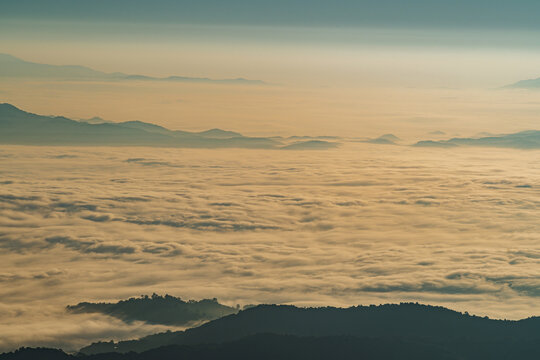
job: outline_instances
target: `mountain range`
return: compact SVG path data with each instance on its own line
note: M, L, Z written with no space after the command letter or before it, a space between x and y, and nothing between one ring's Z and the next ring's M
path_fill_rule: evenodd
M444 147L444 148L460 146L492 147L505 148L528 149L540 149L540 130L529 130L511 134L499 135L495 135L473 138L454 138L447 140L434 141L432 140L426 140L417 142L414 146L421 147Z
M74 120L61 116L45 116L26 112L10 104L4 103L0 105L0 144L29 145L41 145L106 146L144 146L198 148L244 148L298 150L325 150L338 147L346 139L333 136L292 136L285 138L277 136L271 137L247 137L238 132L217 129L195 132L168 129L155 124L139 121L112 122L96 117L89 119ZM460 146L526 149L540 149L540 130L528 130L515 133L498 135L480 134L476 137L453 138L446 140L422 140L412 145L416 147L447 148ZM352 138L348 141L387 145L398 145L399 138L390 133L376 138Z
M124 81L135 80L142 81L181 82L204 83L241 84L248 85L264 85L265 83L260 80L251 80L242 78L226 79L213 79L202 77L169 76L167 77L155 77L143 75L120 73L122 72L107 73L95 70L84 66L76 65L53 65L30 62L21 59L8 54L0 54L0 78L35 78L65 80Z
M170 130L155 124L138 121L129 121L116 123L105 121L99 118L78 121L61 116L43 116L24 111L10 104L0 104L0 144L35 145L110 146L145 146L199 148L243 148L276 149L284 148L290 145L290 141L283 144L283 138L247 137L237 132L215 129L198 132L191 132L179 130ZM315 146L308 140L304 141L295 141L293 145L302 149L323 149L334 147L337 143L319 140Z

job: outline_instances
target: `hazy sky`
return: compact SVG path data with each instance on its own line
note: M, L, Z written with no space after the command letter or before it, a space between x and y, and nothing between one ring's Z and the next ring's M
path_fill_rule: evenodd
M0 18L0 50L26 59L57 64L83 64L107 71L144 72L154 75L174 74L221 77L238 76L259 78L274 83L326 86L361 85L452 87L497 87L525 78L539 76L537 65L540 59L540 27L536 18L540 5L533 1L396 1L290 1L125 1L4 1Z
M538 104L534 94L503 93L493 90L516 81L540 76L540 32L532 22L527 23L532 8L507 4L452 2L409 3L404 10L402 2L348 2L332 7L322 2L294 2L285 4L264 2L215 2L213 6L197 2L160 2L129 7L125 2L23 2L7 2L0 16L0 51L31 61L58 65L71 64L84 65L102 71L164 76L174 75L225 78L241 77L266 81L273 86L254 89L230 87L141 84L77 84L62 82L2 82L0 94L5 100L29 111L83 118L99 116L115 121L138 119L158 123L174 129L203 130L210 127L228 128L254 135L288 135L302 133L371 136L386 132L421 134L438 129L467 135L482 131L501 132L533 128ZM420 118L435 120L410 123L403 120ZM506 27L494 26L502 16L515 20L498 22ZM463 24L474 17L476 26Z
M537 16L540 11L540 4L534 0L519 0L515 1L497 0L456 0L452 1L434 0L381 0L377 1L359 0L340 0L331 2L320 0L232 0L228 1L210 0L194 1L160 0L151 2L142 0L120 0L112 2L103 0L85 1L59 0L7 0L2 3L2 18L14 18L48 20L104 20L165 23L271 25L344 26L420 27L514 29L540 29Z

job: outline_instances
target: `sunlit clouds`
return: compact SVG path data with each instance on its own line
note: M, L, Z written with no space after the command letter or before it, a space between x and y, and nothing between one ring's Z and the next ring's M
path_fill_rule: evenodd
M260 150L191 150L138 148L3 147L1 153L1 260L5 267L0 276L4 324L0 329L4 349L26 343L10 325L16 319L22 333L31 333L35 344L83 343L103 337L128 338L157 330L149 325L115 326L113 321L96 333L74 329L80 315L63 314L64 306L82 301L114 300L151 292L168 293L186 298L218 297L225 304L288 303L303 305L345 305L409 301L421 301L494 317L520 318L532 315L540 292L538 234L538 162L532 151L485 149L424 149L350 143L339 149L313 152ZM67 328L53 334L33 321L58 321L58 327ZM63 338L70 331L73 341Z

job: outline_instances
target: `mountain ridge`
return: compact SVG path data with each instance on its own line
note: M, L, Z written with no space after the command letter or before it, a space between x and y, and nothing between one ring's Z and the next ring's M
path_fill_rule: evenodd
M77 80L134 81L184 82L203 83L230 84L259 85L266 85L265 81L245 79L241 77L221 79L213 79L205 77L192 77L172 75L165 77L157 77L134 74L127 74L120 72L108 73L96 70L89 67L78 65L52 65L27 61L8 54L0 53L0 77L10 78L23 77L48 78L52 78L72 80Z
M289 305L259 305L206 323L200 326L183 331L154 334L137 340L131 340L116 342L97 342L81 349L80 353L91 354L107 352L140 352L166 345L194 345L202 343L220 343L238 340L244 337L264 333L269 333L296 336L333 336L422 338L437 341L467 337L477 341L509 338L513 339L540 338L540 318L530 318L517 321L497 320L460 313L446 308L412 303L377 305L375 306L359 306L347 308L326 307L322 308L301 308Z
M276 149L282 144L277 140L261 137L246 137L239 133L218 129L199 132L190 132L179 130L170 130L158 125L137 121L131 121L120 123L104 122L92 123L74 120L61 116L46 116L30 113L20 109L11 104L3 103L0 107L0 143L6 144L35 145L128 146L186 147L199 148L253 148Z
M433 147L448 148L460 146L474 146L508 148L523 149L540 149L540 130L526 130L519 132L510 134L493 136L461 138L456 137L448 140L422 140L413 145L417 147Z

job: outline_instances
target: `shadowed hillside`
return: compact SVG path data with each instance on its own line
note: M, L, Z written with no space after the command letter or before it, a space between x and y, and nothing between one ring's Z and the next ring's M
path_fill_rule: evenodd
M182 346L174 345L154 349L141 353L129 353L125 354L111 353L71 356L58 350L48 349L21 349L15 352L0 355L0 360L69 360L73 359L96 360L208 360L212 359L233 360L277 360L295 360L364 359L393 360L402 359L429 360L433 359L444 360L458 360L456 356L447 353L441 346L400 339L394 339L356 338L347 336L333 337L301 337L267 334L261 334L222 344L205 344L193 346Z
M489 339L481 341L465 336L457 338L441 339L388 336L382 337L329 336L315 337L300 337L288 335L260 334L250 336L234 341L222 343L207 343L195 345L169 345L138 353L134 352L124 353L112 352L89 355L81 354L69 355L60 350L39 348L22 348L16 351L0 355L0 360L74 360L78 359L87 360L212 360L277 360L326 360L330 359L349 360L493 360L531 360L540 358L540 349L537 338L514 339L510 338L498 339Z
M80 350L84 353L145 351L154 348L173 344L182 345L189 345L235 341L247 336L266 333L300 336L344 336L384 338L393 337L408 339L420 339L433 343L444 343L466 339L474 343L498 341L513 341L529 339L540 339L540 319L534 318L518 321L495 320L468 315L443 308L414 304L403 304L399 305L363 306L347 308L298 308L293 306L261 305L210 322L195 328L184 331L163 333L145 337L139 340L96 343Z

